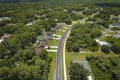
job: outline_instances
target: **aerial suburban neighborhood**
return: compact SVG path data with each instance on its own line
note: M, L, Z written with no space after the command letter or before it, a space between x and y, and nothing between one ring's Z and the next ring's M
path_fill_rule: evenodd
M0 80L120 80L120 0L0 0Z

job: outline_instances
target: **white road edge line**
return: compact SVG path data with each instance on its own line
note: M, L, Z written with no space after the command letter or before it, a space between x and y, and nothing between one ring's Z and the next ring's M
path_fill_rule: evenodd
M54 80L56 80L56 70L55 68Z
M65 52L66 42L69 35L71 31L71 29L67 35L67 37L64 42L63 55L63 59L64 71L64 80L67 80L67 76L66 69L66 65ZM94 15L92 16L95 16L97 14L99 14L99 12L98 12ZM74 22L76 23L72 23L75 24L79 22ZM88 17L87 16L87 18L88 18Z
M63 55L63 59L64 71L64 80L67 80L67 76L66 69L66 65L65 52L66 42L68 37L70 33L70 30L69 33L68 32L67 37L64 42Z
M59 77L59 63L58 65L58 79Z

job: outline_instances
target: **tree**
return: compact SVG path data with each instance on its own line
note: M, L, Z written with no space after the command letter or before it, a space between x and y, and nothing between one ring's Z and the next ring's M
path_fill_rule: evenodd
M11 55L14 55L19 48L20 50L20 47L21 45L16 37L11 37L13 38L9 38L4 41L3 40L3 44L7 50L8 49L10 51Z
M118 43L114 43L111 48L111 50L115 53L120 54L120 44Z
M72 44L71 46L72 42L70 39L69 41L69 37L66 44L67 51L70 52L72 51Z
M98 49L98 45L96 41L95 42L94 38L100 36L100 32L101 33L99 29L97 29L99 28L95 26L97 25L89 24L82 24L78 23L78 24L73 25L73 28L70 34L70 36L67 41L67 46L66 44L67 49L69 52L74 51L75 52L79 52L80 47L81 48L85 48L84 49L86 48L92 51L97 51ZM97 30L97 32L95 31L93 30Z
M73 22L69 19L66 19L65 22L65 23L69 25Z
M3 58L5 54L6 50L7 51L5 47L3 46L5 45L0 44L0 58Z
M110 51L110 46L106 45L103 45L101 48L101 50L105 53L110 53L110 52L109 49Z
M4 32L0 26L0 36L1 38L4 34Z
M1 67L0 70L0 80L7 80L7 79L9 72L9 68L7 67Z
M79 52L79 45L77 43L73 43L72 50L75 52Z
M87 71L84 67L77 63L71 63L70 67L69 71L70 69L70 74L69 72L70 76L70 80L88 80L87 76L89 76L89 74L88 69Z
M14 68L10 70L10 72L8 76L9 79L12 80L43 80L42 77L41 75L40 77L40 73L41 71L38 66L30 66L23 64L21 64L21 65Z
M91 37L93 38L100 37L102 35L101 31L97 29L93 29L91 33Z
M120 80L120 71L118 70L116 71L112 71L112 76L114 80Z
M48 56L48 52L46 50L42 50L42 51L39 56L41 56L39 57L43 60L47 60Z
M32 58L34 55L33 48L29 49L21 50L23 49L21 49L17 51L13 58L15 62L18 61L22 61L26 62L28 60L32 59Z

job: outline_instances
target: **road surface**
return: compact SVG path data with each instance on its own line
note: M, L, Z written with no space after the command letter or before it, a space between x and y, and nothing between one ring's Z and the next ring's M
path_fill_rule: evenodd
M62 55L63 47L63 43L67 37L67 35L72 28L71 27L67 29L61 38L59 42L57 53L56 60L56 71L55 80L62 80ZM88 17L85 18L79 21L72 24L73 25L79 22L81 23L86 21L88 18ZM100 13L98 11L97 13L93 13L95 14L89 16L89 17L93 17L98 14Z
M59 42L57 53L56 60L56 75L55 80L62 80L62 58L63 44L64 41L67 37L67 35L71 29L71 27L67 29L61 38Z
M105 36L106 38L106 34L107 36L110 31L112 27L112 25L109 25L108 29L105 30L105 31L99 39L103 39Z

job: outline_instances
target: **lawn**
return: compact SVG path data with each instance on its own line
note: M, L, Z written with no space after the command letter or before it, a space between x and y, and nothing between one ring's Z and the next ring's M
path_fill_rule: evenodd
M57 30L56 35L61 35L62 36L64 32L61 30L62 31L58 31Z
M51 63L49 75L48 80L54 80L55 73L56 63L56 53L54 52L49 52L49 56L52 57L52 62Z
M56 35L61 35L62 36L65 30L68 30L66 29L70 26L65 26L61 28L60 27L59 31L56 32ZM64 30L64 31L63 32L63 30Z
M59 40L51 39L53 40L48 40L48 45L53 46L58 46L59 42Z

